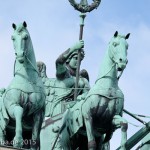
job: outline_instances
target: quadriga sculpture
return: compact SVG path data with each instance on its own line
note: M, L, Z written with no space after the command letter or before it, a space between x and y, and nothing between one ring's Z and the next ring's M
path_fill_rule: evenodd
M56 60L56 78L46 78L46 65L44 68L44 64L40 63L38 63L38 67L41 78L42 76L42 81L46 80L45 81L44 85L45 85L47 97L46 100L45 115L45 119L43 122L41 131L40 136L40 150L51 150L56 137L61 126L62 120L61 122L62 116L63 114L68 107L72 107L75 103L76 101L74 98L75 87L77 64L78 51L84 46L84 41L82 41L82 40L77 42L72 46L64 52L60 54L58 58ZM78 88L79 86L78 93L78 98L76 99L84 99L89 90L90 87L88 82L85 78L89 79L87 71L83 69L80 74ZM61 145L60 144L60 137L59 137L56 144L55 149L62 149ZM85 51L81 50L81 60L85 59L84 58L84 52ZM47 139L44 138L47 137Z
M117 31L116 32L109 43L107 52L100 68L99 74L94 86L90 90L88 94L85 99L81 101L76 103L72 108L68 109L63 119L63 125L61 129L62 130L61 135L61 143L64 149L65 150L72 149L76 149L80 138L80 134L83 134L84 126L87 134L88 144L88 150L101 150L102 148L103 142L106 142L110 140L115 129L121 127L122 136L121 141L121 150L125 150L125 143L127 139L127 121L122 117L122 113L124 105L124 96L118 85L118 79L121 75L126 66L127 62L127 54L128 44L126 39L128 39L130 34L125 35L127 36L119 35ZM118 71L120 71L120 76L117 75ZM83 149L82 147L78 149Z
M25 121L26 125L31 126L32 132L31 149L37 149L38 142L39 138L39 134L44 115L45 101L45 93L42 81L38 74L35 56L34 51L29 33L27 29L27 25L26 22L24 22L18 25L13 24L14 32L12 36L15 52L16 57L14 65L14 77L12 81L8 87L3 97L4 106L5 106L10 117L10 120L15 120L16 124L15 131L15 135L13 141L13 146L18 148L23 146L23 138L22 136L23 128L25 128L23 121L24 123Z

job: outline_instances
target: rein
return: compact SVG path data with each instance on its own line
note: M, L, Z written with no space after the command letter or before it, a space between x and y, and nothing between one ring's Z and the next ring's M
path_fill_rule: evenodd
M25 54L25 56L26 58L33 68L38 74L39 76L39 73L30 60L27 56L27 54Z
M122 74L124 70L122 70L117 78L119 80L122 75Z
M26 50L25 57L30 64L33 68L33 70L37 72L39 76L39 73L30 60L27 56L28 53L27 52ZM16 57L14 64L14 76L15 74L15 69L16 59L17 59Z
M113 63L109 71L104 75L97 79L95 83L99 80L105 77L112 69L116 64L117 63Z

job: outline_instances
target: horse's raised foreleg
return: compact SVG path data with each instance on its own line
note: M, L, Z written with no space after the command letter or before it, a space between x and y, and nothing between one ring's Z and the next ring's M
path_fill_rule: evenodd
M120 116L119 115L115 115L113 119L113 125L115 125L115 128L121 128L121 150L126 150L125 145L125 144L127 140L127 132L128 124L126 120Z
M19 148L21 148L23 145L22 130L22 120L23 112L23 108L18 105L14 107L14 115L16 122L16 132L15 136L13 140L13 146Z
M43 121L44 115L44 111L42 108L40 111L36 112L33 116L33 120L34 124L33 122L32 135L31 146L31 150L37 150L37 149L39 146L39 138L41 127Z

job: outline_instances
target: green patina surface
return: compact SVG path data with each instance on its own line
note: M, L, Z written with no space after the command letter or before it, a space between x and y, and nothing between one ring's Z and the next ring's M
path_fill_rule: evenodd
M129 36L129 34L125 35L127 36L119 35L117 31L109 43L104 60L103 60L98 77L94 86L90 90L84 100L78 102L72 107L68 109L63 118L63 124L65 124L65 128L62 130L61 137L61 144L64 149L74 149L79 146L80 147L76 141L79 141L80 134L82 134L84 129L86 131L88 140L87 144L90 150L98 149L102 149L103 145L102 146L103 141L109 141L115 129L121 127L122 138L121 139L121 150L125 150L125 143L127 140L127 121L122 117L122 113L124 105L124 97L118 85L118 78L117 73L118 71L123 72L126 66L127 62L127 54L128 44L126 40ZM85 129L83 127L85 123Z
M14 65L14 77L9 85L4 92L4 90L0 93L3 93L0 101L1 105L0 104L1 109L0 118L1 116L0 141L7 141L7 137L5 134L6 128L14 129L15 134L12 140L13 142L13 146L17 148L21 148L24 144L24 140L22 136L24 130L31 130L32 136L27 140L31 140L30 146L33 150L38 148L39 138L39 134L42 122L44 116L45 102L45 93L44 86L41 79L38 74L35 56L34 51L29 33L27 29L26 21L18 25L13 24L14 32L12 36L14 47L16 57ZM11 123L14 122L14 124Z
M58 132L61 126L61 122L62 115L66 109L67 108L73 106L75 103L74 99L75 81L76 80L75 76L77 65L77 58L78 50L84 46L84 42L83 41L79 41L73 46L67 50L58 57L56 61L56 78L50 79L52 78L45 78L46 76L43 77L43 81L45 81L44 85L45 85L47 95L46 102L45 120L43 123L43 128L42 128L40 136L41 140L41 149L51 149L56 138ZM86 70L81 70L80 75L79 84L79 88L78 92L79 96L76 98L79 100L84 99L89 89L88 76L88 74ZM84 56L84 51L82 51L81 55L83 60ZM43 63L38 63L38 66L42 66ZM44 136L48 137L49 140L45 140ZM59 143L58 142L57 147L61 147ZM47 70L42 70L41 73L45 71ZM43 67L38 67L41 68Z
M9 85L6 89L2 88L0 90L0 140L3 144L11 134L13 143L7 146L12 146L17 149L22 148L27 148L24 142L24 138L27 138L30 142L27 146L34 150L40 149L41 150L71 150L75 149L86 150L111 150L109 142L112 137L113 133L116 129L121 128L121 143L118 149L125 150L130 149L146 135L140 147L143 150L149 150L149 123L129 139L127 141L127 132L128 124L126 120L122 117L124 105L124 95L118 85L119 80L127 64L127 53L128 45L127 40L130 34L125 35L121 35L116 31L109 43L105 56L101 64L96 82L92 88L90 88L88 72L84 69L80 71L80 64L84 57L84 41L82 40L84 23L86 12L90 12L99 6L102 0L93 0L93 3L89 4L87 0L81 0L79 4L74 0L69 0L70 4L77 10L81 12L80 18L81 18L79 41L65 51L57 58L55 63L56 71L56 78L51 78L47 77L46 70L46 66L43 61L36 62L34 51L30 35L28 31L26 21L18 25L13 24L14 33L13 33L12 38L16 57L14 64L14 77ZM23 132L30 132L31 134L29 138L26 134L23 138ZM12 147L4 148L7 149Z

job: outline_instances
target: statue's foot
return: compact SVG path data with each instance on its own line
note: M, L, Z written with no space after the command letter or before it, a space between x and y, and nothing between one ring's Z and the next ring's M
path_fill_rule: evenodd
M21 137L17 137L15 136L13 140L13 147L18 148L22 148L23 146L23 138Z

